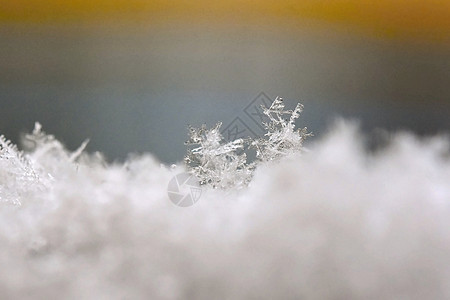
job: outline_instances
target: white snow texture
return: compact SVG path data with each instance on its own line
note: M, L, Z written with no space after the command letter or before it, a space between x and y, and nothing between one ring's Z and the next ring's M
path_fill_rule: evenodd
M172 205L167 195L167 184L173 176L184 171L180 166L174 170L163 167L150 155L132 157L124 164L106 164L99 155L88 155L79 151L71 153L52 137L44 135L38 127L25 144L30 151L23 156L3 138L0 159L0 299L397 299L450 299L450 174L449 143L446 137L420 138L404 133L393 134L389 145L375 153L366 151L356 125L341 122L325 137L315 140L302 155L258 166L249 187L238 190L205 189L199 202L187 209Z

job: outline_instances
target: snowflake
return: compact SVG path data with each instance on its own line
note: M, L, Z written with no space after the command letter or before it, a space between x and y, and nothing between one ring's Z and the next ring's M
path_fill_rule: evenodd
M263 124L266 131L265 138L258 138L252 141L250 146L256 150L256 157L261 161L271 161L303 151L303 141L308 137L313 135L305 128L295 130L295 122L298 118L303 110L303 105L298 103L294 110L284 110L285 106L282 98L277 97L269 108L262 106L263 112L269 119L270 121ZM283 118L285 115L289 115L288 119Z
M211 129L207 129L205 125L200 128L189 127L189 133L190 137L186 144L199 146L188 150L185 161L190 170L199 180L202 185L206 184L216 188L224 188L244 186L248 183L251 177L251 167L246 162L246 155L243 151L245 144L245 140L239 139L229 142L224 142L224 139L220 132L221 123L217 123L215 127Z

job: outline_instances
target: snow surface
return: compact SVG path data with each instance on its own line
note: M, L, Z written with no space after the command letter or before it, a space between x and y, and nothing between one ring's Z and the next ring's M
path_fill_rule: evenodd
M188 208L177 207L169 201L166 189L171 177L185 170L162 167L150 154L132 158L124 164L107 165L100 156L68 152L56 142L50 148L48 140L42 145L34 141L35 149L24 157L31 162L40 179L25 186L23 181L1 183L3 199L0 205L0 298L5 299L331 299L450 299L450 163L448 137L420 138L404 133L392 135L390 145L375 153L366 151L356 127L345 122L335 126L326 137L316 140L305 154L258 167L249 187L241 190L204 190L199 202ZM2 180L17 174L2 166L0 173ZM15 202L5 198L16 185Z

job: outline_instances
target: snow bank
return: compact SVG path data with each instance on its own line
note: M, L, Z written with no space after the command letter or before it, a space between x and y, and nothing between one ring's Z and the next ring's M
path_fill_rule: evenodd
M258 167L249 188L237 191L204 190L201 200L192 207L182 208L172 205L167 196L167 184L182 168L172 170L163 167L151 156L135 157L123 165L106 165L99 156L82 154L76 158L59 146L43 148L34 140L35 149L27 157L40 175L40 181L15 194L22 205L3 198L0 207L0 291L2 299L50 298L71 299L322 299L450 299L450 167L448 138L440 137L420 139L408 134L394 134L389 146L375 153L367 153L355 126L342 123L324 138L315 142L306 154ZM11 166L0 170L2 180L14 175ZM12 195L8 191L15 184L2 182L3 195Z

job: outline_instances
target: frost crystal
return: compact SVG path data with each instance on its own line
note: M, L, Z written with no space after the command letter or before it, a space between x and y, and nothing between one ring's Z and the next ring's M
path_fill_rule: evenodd
M247 185L251 177L252 172L251 167L246 162L246 155L243 151L245 144L244 139L239 139L229 142L224 142L224 138L220 133L220 128L223 123L218 123L213 129L207 129L205 125L200 128L189 127L189 133L190 137L186 144L189 145L198 145L198 147L189 150L185 158L185 162L191 171L199 180L202 185L209 185L215 188L223 188L238 187Z
M256 149L256 158L259 163L273 161L292 154L299 153L303 150L303 141L312 134L307 132L307 128L295 130L295 122L304 107L299 103L294 110L284 110L285 106L282 98L277 97L270 107L263 107L263 112L269 119L269 123L263 123L266 133L263 138L251 139L239 139L225 143L220 131L221 122L211 129L207 129L205 125L200 128L189 127L190 140L185 144L192 145L198 145L198 147L189 150L185 160L188 170L199 178L201 184L210 185L215 188L243 187L249 184L257 164L256 162L248 162L244 149L251 148ZM284 115L289 115L289 119L284 119Z

